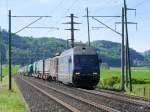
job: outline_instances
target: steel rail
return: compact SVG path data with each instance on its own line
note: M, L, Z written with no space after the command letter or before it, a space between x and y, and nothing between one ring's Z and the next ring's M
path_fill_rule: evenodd
M146 98L141 96L127 95L128 94L119 93L114 91L106 90L98 90L96 91L105 92L111 94L113 94L125 97L139 100L146 101L150 102L150 98Z
M69 110L73 112L79 112L81 111L77 109L66 103L51 95L41 89L28 81L22 78L19 78L28 84L36 89L51 99L55 101L63 106Z
M96 102L92 102L86 99L82 98L78 96L76 96L72 94L59 90L58 90L54 88L39 82L31 79L27 79L29 80L37 83L43 86L48 88L57 92L65 95L80 101L81 102L83 102L87 104L95 107L102 110L109 112L120 112L120 111L107 106L95 103Z
M99 95L97 96L102 96L113 99L120 101L122 101L129 102L129 103L137 105L138 103L138 105L150 108L150 102L138 100L133 99L121 96L113 94L112 92L112 94L105 92L106 93L98 91L92 91L94 90L91 91L79 88L77 89L79 90L90 94Z

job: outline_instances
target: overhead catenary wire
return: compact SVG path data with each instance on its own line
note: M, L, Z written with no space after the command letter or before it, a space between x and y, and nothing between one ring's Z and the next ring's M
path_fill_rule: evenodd
M16 34L20 32L33 24L42 19L42 17L39 17L39 18L35 20L29 24L25 26L21 29L14 33Z
M57 26L60 20L61 21L62 20L64 15L71 10L74 6L79 0L74 0L70 6L68 6L70 7L66 9L64 13L60 16L60 19L55 22L54 25L55 26Z
M59 9L57 8L59 8L61 4L64 4L62 3L66 0L62 0L58 3L59 4L55 6L57 7L53 8L54 9L50 12L53 13L57 10Z
M114 29L105 24L94 17L92 17L92 18L106 27L116 33L122 36L122 34L118 32Z
M136 8L142 5L149 0L142 0L142 1L138 3L138 4L134 6Z

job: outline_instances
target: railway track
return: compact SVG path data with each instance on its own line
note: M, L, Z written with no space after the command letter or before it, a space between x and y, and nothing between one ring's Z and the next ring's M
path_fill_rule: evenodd
M33 78L26 78L33 81L37 81L35 82L39 84L46 85L48 87L52 87L57 90L68 93L71 95L73 95L77 97L77 96L80 97L85 100L92 102L96 104L101 104L106 106L104 107L108 107L114 109L118 111L125 112L135 112L133 111L140 112L149 112L150 110L150 108L149 107L145 107L145 105L140 105L136 103L132 103L134 102L132 101L129 102L129 101L118 99L120 100L113 98L108 97L105 95L97 95L93 93L90 93L85 90L86 91L79 89L77 89L72 87L64 86L63 84L57 83L50 83L46 81L41 80Z
M103 93L103 91L91 90L87 90L79 88L78 89L84 92L88 92L87 93L96 95L101 96L107 97L111 99L120 100L118 101L123 101L137 105L145 107L150 108L150 100L149 102L147 98L147 100L143 100L142 98L142 100L139 98L135 98L134 96L134 98L120 94L119 93L117 94L118 93L104 91Z
M72 109L76 111L74 112L82 111L89 112L87 111L92 112L92 111L97 112L102 112L100 111L109 112L121 112L117 110L103 105L94 103L95 102L92 102L77 96L71 94L60 90L58 90L52 87L46 85L39 82L33 81L35 80L27 79L29 80L25 79L21 79L23 80L27 83L34 87L40 91L43 91L43 93L49 95L47 94L52 93L53 90L53 95L57 96L58 98L58 95L61 100L58 100L62 102L65 101L62 97L61 99L60 96L64 97L68 97L65 99L70 100L70 99L74 102L79 102L76 105L71 103L70 101L70 104L66 103L67 104L71 106L71 108L74 108Z
M51 111L68 112L79 112L78 110L73 108L69 105L65 104L65 103L60 101L56 98L48 94L39 88L34 86L34 85L31 84L26 82L26 81L21 79L17 77L15 79L24 97L24 98L28 104L27 104L29 108L28 112L47 112Z
M141 96L128 95L123 93L119 93L114 91L106 90L100 89L102 90L96 90L98 91L106 93L113 94L119 96L117 95L125 97L132 99L144 101L146 101L150 102L150 98L141 97Z
M69 110L73 112L81 112L79 110L64 102L51 95L45 91L44 91L40 88L31 83L30 82L23 79L22 80L24 81L29 84L29 85L33 87L48 97L53 100L57 102Z

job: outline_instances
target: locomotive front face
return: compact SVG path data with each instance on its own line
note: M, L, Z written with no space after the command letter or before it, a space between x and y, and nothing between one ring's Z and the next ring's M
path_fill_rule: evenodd
M85 54L81 54L79 55L74 55L74 64L73 79L73 83L78 86L88 87L92 87L97 85L99 81L99 72L100 74L99 67L99 62L97 54L93 55L95 54L90 55L88 54L89 55Z

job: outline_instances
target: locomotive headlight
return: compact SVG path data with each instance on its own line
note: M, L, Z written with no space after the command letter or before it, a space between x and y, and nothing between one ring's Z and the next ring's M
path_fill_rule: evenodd
M97 75L98 73L97 72L93 72L93 75Z
M80 72L77 72L74 74L79 75L80 75Z

